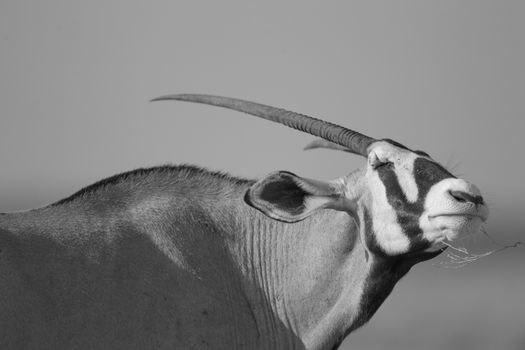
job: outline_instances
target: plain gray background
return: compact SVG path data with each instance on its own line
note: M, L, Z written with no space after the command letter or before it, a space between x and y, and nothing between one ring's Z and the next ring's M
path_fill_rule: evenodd
M266 1L255 4L244 1L45 1L1 0L0 9L0 212L27 209L56 201L101 178L133 168L170 163L190 163L254 178L282 168L310 178L332 179L362 165L364 160L348 154L319 150L304 153L301 149L312 137L281 126L222 109L177 102L149 103L148 99L169 93L200 92L243 98L317 116L373 136L392 138L410 147L423 150L481 188L492 209L487 228L495 239L509 243L522 239L525 225L524 144L525 118L525 3L521 1L286 1ZM365 349L525 349L525 248L507 250L457 270L437 268L430 262L417 266L397 287L369 324L350 336L345 345ZM469 243L473 250L494 249L482 238Z

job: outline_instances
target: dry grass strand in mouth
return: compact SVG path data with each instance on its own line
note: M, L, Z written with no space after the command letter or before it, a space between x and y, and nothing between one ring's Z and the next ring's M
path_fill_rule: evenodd
M442 241L441 243L450 248L453 251L447 251L445 256L448 258L448 261L443 261L432 265L443 268L450 268L455 269L463 267L476 261L480 259L488 256L502 251L509 248L515 248L522 244L522 242L518 241L511 245L504 245L497 242L489 235L485 228L481 228L481 232L490 240L492 244L496 245L498 248L479 254L475 254L470 252L464 247L453 246L450 242Z

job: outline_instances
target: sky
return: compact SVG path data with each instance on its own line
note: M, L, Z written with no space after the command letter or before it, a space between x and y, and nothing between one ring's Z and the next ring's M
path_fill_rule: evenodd
M254 179L276 170L287 170L308 178L335 179L364 164L363 158L327 150L301 151L312 138L290 129L227 110L179 102L148 102L151 98L172 93L209 93L256 101L319 117L377 138L389 137L415 149L424 150L458 174L479 186L492 209L487 229L498 239L508 243L522 238L525 221L525 136L525 3L521 1L267 1L258 3L242 1L50 1L1 0L0 8L0 213L42 206L70 195L82 187L119 172L152 165L190 163Z

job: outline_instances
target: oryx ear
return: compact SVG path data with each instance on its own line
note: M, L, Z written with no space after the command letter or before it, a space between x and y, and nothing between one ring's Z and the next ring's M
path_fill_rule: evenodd
M290 223L300 221L306 218L317 210L326 208L341 209L343 201L343 189L336 183L302 178L292 173L284 171L279 171L269 175L255 183L246 193L244 198L246 203L270 217L274 219Z

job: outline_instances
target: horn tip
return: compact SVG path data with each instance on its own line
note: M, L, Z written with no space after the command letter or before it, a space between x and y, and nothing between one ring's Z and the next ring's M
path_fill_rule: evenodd
M181 95L174 94L176 95L165 95L154 98L149 101L150 102L162 101L169 100L174 100L181 99L179 98L183 96Z
M314 149L319 148L314 145L309 144L307 145L303 148L303 151L311 150Z
M310 142L302 149L305 150L310 150L320 148L320 144L319 140L314 140Z

